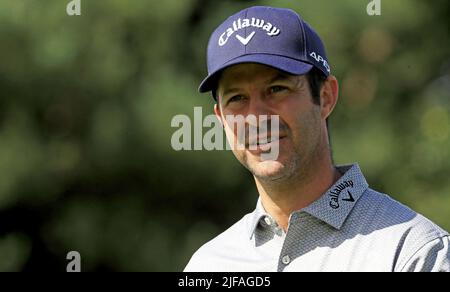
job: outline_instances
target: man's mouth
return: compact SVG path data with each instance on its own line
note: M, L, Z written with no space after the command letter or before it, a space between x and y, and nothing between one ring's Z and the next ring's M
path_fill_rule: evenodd
M250 139L250 143L246 143L246 149L253 150L259 150L266 151L270 149L275 143L280 143L278 142L287 136L281 136L275 135L273 136L255 139Z

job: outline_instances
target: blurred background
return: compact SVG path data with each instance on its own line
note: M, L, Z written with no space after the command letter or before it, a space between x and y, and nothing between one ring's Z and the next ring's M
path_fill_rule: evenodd
M412 0L382 1L381 16L368 16L365 9L370 0L227 1L181 0L81 0L81 16L68 16L65 9L70 0L2 0L0 4L0 271L66 271L66 253L73 250L81 252L82 271L181 271L194 251L254 208L257 198L253 180L229 151L173 151L169 140L176 129L169 125L175 114L193 115L193 106L202 106L204 116L212 113L213 102L209 95L197 94L197 86L206 73L205 54L209 35L226 17L247 6L265 4L295 9L318 31L327 47L329 62L341 85L340 100L330 121L334 159L337 164L359 162L372 188L385 192L428 217L446 229L450 230L450 2L445 0L428 1Z

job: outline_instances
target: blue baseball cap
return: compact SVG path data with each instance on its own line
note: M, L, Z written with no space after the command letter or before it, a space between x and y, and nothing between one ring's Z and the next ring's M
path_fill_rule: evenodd
M209 40L207 51L207 58L208 76L200 83L199 92L207 92L216 89L218 76L222 70L230 66L243 63L257 63L270 66L294 75L300 75L305 74L315 67L328 76L330 72L330 67L328 63L323 43L317 33L294 10L262 6L255 6L243 10L231 16L220 25L212 34Z

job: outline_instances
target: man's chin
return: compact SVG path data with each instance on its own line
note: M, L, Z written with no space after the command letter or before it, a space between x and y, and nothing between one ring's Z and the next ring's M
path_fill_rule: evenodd
M279 161L275 160L266 160L268 161L264 161L256 162L251 168L251 172L258 178L264 180L275 180L283 177L285 174L286 169L284 164Z

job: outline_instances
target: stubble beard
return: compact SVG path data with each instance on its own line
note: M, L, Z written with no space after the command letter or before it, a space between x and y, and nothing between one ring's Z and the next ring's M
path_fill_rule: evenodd
M308 147L302 149L297 143L292 150L293 154L283 160L283 167L277 172L266 175L263 170L258 169L258 166L252 166L249 160L248 153L244 155L239 160L253 175L259 181L264 184L279 185L277 184L286 185L293 183L296 184L302 181L306 182L312 178L310 177L317 174L312 173L314 167L315 161L320 160L324 145L320 144L320 139L317 137L316 143L314 143Z

